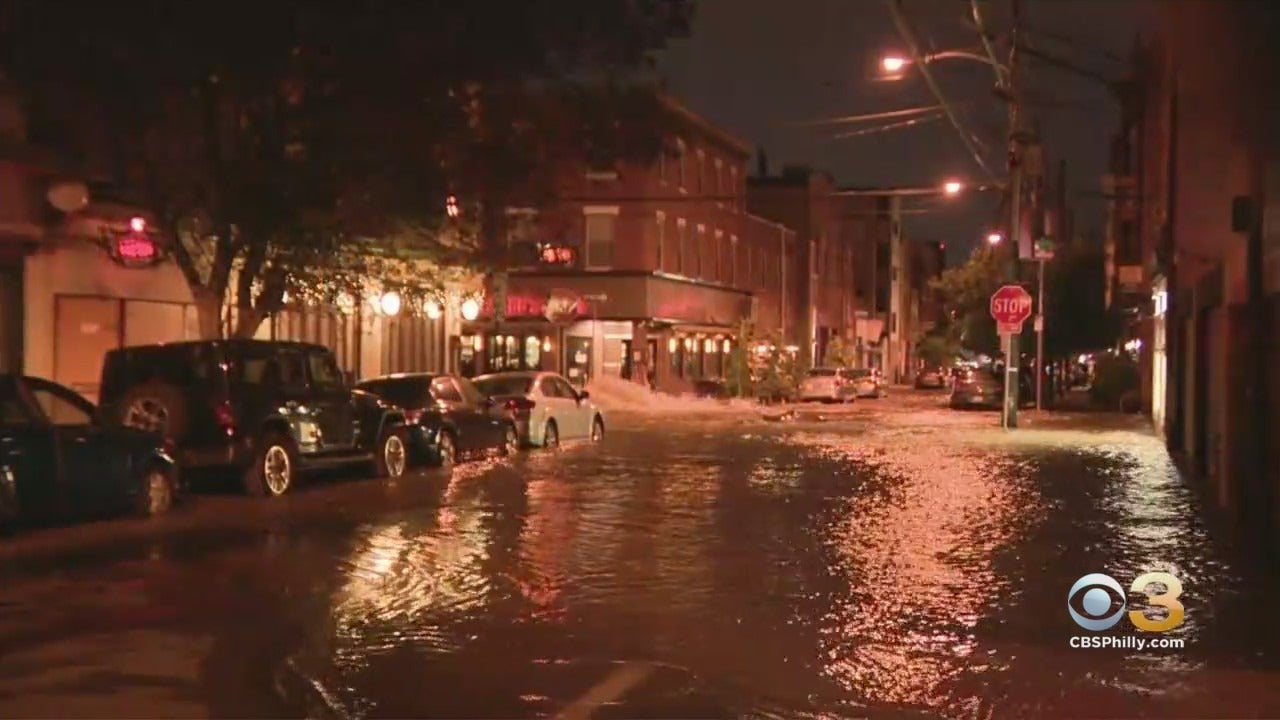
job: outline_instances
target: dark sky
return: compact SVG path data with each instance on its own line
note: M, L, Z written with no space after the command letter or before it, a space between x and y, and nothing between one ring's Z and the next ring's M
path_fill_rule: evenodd
M815 126L804 122L936 104L918 73L897 82L873 81L876 60L887 51L903 51L889 8L882 0L697 0L697 13L691 37L673 44L662 63L672 90L693 109L767 151L771 171L785 164L806 164L832 173L840 184L888 187L936 185L948 178L980 178L980 170L946 119L844 139L832 137L840 132L884 124L879 122ZM1047 153L1054 159L1066 159L1079 230L1099 232L1100 202L1078 194L1097 191L1116 117L1116 106L1103 85L1030 61L1025 83L1033 117L1039 119ZM1134 39L1147 16L1147 0L1024 0L1025 19L1035 45L1106 76L1121 76ZM961 60L930 65L948 100L958 105L964 126L987 145L987 164L1003 177L1006 106L990 92L995 79L989 66ZM912 215L909 227L915 238L945 240L955 263L994 219L998 198L988 195L929 202L930 212ZM906 9L921 44L937 50L979 48L978 34L967 25L968 4L960 0L907 0ZM1008 0L982 0L987 22L996 33L1007 28Z

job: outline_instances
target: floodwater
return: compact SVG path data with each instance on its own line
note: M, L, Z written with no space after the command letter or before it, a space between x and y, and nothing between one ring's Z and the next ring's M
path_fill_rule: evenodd
M583 718L695 717L840 718L869 717L1239 717L1280 715L1280 621L1275 610L1276 582L1248 570L1204 522L1198 501L1155 439L1129 423L1030 419L1013 435L998 430L994 415L940 410L936 396L910 394L777 424L739 416L614 416L605 442L388 481L325 482L278 502L206 496L159 522L120 521L46 531L0 543L0 716ZM1084 573L1104 572L1125 585L1147 571L1169 571L1182 582L1185 622L1161 636L1184 641L1178 649L1076 649L1068 644L1074 635L1143 636L1125 620L1102 634L1079 629L1067 614L1067 590Z

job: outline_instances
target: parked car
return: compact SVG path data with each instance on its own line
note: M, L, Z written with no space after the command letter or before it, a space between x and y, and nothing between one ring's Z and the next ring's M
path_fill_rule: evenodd
M406 419L411 457L414 462L430 462L447 467L460 460L497 452L512 454L518 450L519 443L513 411L497 403L477 389L471 381L457 375L416 373L391 375L363 381L356 386L379 397L387 403L403 410Z
M873 369L859 368L847 370L848 376L847 382L852 385L855 398L880 398L886 396L885 384L879 370Z
M857 394L856 378L853 370L821 367L809 370L800 384L797 395L799 402L822 401L820 402L852 402Z
M915 386L918 389L945 389L947 386L947 376L941 368L927 368L922 370L916 375Z
M545 372L502 372L477 377L474 382L479 390L513 412L520 441L526 445L548 448L558 446L561 441L583 439L597 442L603 439L605 428L604 413L590 399L588 391L577 391L563 376Z
M956 377L949 400L949 406L953 409L1002 409L1004 400L1004 375L985 370L971 370L967 373ZM1034 404L1034 389L1024 374L1020 373L1019 406L1024 407Z
M245 490L252 495L281 496L292 489L300 473L319 468L365 466L380 476L397 477L407 470L407 452L403 413L368 393L352 388L328 348L304 343L246 340L219 340L129 347L110 351L105 358L100 391L104 417L116 424L156 432L173 443L182 468L229 468L241 473Z
M129 513L152 516L170 510L183 489L176 465L159 435L137 430L100 424L94 405L70 389L47 380L0 373L0 527L19 522L39 522L65 518L87 518Z

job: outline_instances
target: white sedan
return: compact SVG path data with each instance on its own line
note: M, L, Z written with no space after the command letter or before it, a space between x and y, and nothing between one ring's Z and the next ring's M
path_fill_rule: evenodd
M603 413L590 399L587 391L578 391L563 377L555 373L527 371L494 373L477 377L472 380L478 389L512 414L521 443L536 447L555 447L563 440L587 440L597 442L604 438L605 424Z

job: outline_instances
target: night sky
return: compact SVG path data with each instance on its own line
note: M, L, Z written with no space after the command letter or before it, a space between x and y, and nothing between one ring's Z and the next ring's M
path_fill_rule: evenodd
M979 179L982 172L946 119L843 139L833 137L840 132L883 125L886 121L817 125L814 121L936 104L925 82L914 72L896 83L873 80L877 59L888 51L906 54L888 6L880 0L699 0L692 36L674 43L661 62L672 90L696 111L767 151L772 173L785 164L804 164L831 172L841 185L887 187L936 185L948 178ZM1101 203L1080 193L1097 193L1118 112L1108 90L1101 84L1028 60L1024 83L1033 119L1039 120L1049 160L1066 159L1078 233L1100 238ZM1149 19L1149 0L1025 0L1025 23L1036 46L1111 78L1123 75L1135 35ZM985 160L999 178L1004 176L1006 105L991 93L995 81L990 66L954 59L930 65L947 99L958 107L964 126L986 145ZM993 194L913 203L924 212L910 215L908 227L914 238L946 241L952 263L960 261L996 216L998 198ZM979 49L979 35L968 26L968 3L961 0L907 0L906 10L923 50ZM984 14L990 28L998 33L1007 28L1008 1L984 0Z

